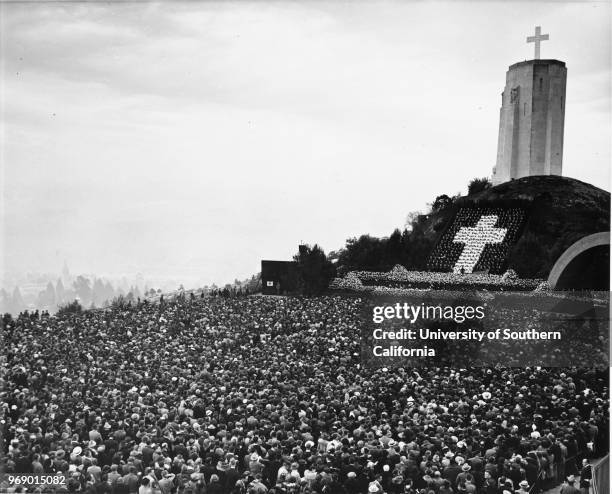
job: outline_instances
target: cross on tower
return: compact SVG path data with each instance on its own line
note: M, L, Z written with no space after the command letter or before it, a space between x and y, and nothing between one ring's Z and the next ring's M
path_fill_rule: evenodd
M549 34L541 34L541 26L536 26L535 31L535 35L527 37L527 43L531 43L531 42L535 43L535 52L534 59L540 59L540 45L541 41L549 40Z
M494 226L498 220L498 215L482 215L475 227L461 227L454 237L453 242L461 243L465 244L462 252L453 269L453 273L472 273L474 268L478 262L484 249L487 244L494 244L501 243L504 239L507 232L507 228L497 228Z

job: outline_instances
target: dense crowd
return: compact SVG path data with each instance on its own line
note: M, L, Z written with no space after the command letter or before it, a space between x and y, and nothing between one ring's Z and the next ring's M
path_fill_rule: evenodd
M58 491L137 494L162 493L370 493L479 494L534 493L579 474L584 459L602 456L608 449L608 369L568 368L481 368L461 369L446 367L379 369L364 367L360 357L360 313L363 301L357 298L329 297L309 298L251 297L188 298L92 311L58 317L22 314L16 319L5 317L3 326L5 386L2 393L3 472L65 475L67 481ZM17 491L4 482L2 491Z

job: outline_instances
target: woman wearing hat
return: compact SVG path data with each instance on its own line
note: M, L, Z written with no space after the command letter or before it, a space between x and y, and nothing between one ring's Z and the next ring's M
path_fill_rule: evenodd
M526 480L522 480L518 485L519 485L519 489L516 492L516 494L529 494L529 484Z

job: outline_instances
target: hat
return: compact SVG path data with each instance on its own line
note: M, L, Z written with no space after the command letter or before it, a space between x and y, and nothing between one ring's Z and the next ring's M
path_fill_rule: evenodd
M471 467L469 464L465 463L463 463L461 467L464 472L470 471Z
M571 475L567 477L567 481L570 483L576 482L575 481L575 476L573 475Z
M525 488L529 487L529 484L526 480L522 480L519 484L520 487L525 487Z
M376 493L380 492L380 490L378 486L375 484L373 483L369 485L368 489L368 493Z

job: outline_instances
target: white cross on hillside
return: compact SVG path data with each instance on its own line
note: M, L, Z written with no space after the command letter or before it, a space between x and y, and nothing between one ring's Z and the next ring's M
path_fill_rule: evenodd
M462 252L453 269L453 273L461 273L463 268L463 273L472 273L474 268L478 262L484 249L487 244L494 244L501 243L504 239L507 232L507 228L496 228L495 225L498 219L498 215L482 215L475 227L461 227L454 237L453 242L461 243L465 244Z
M535 54L534 59L540 59L540 45L541 41L549 40L549 34L541 34L541 27L536 25L535 31L535 35L527 37L527 43L531 43L531 42L535 43Z

